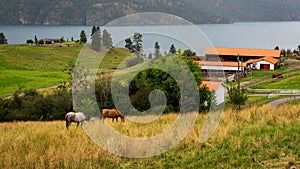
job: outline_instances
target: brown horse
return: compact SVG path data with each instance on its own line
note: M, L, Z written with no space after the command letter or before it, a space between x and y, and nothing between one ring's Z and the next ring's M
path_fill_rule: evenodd
M84 115L84 113L80 112L76 113L74 112L70 112L65 115L66 124L67 130L72 122L73 122L77 123L77 127L85 121L89 121L91 125L92 121L88 116Z
M112 118L112 121L113 123L115 118L118 123L118 117L120 117L122 122L125 122L125 119L122 113L116 109L102 109L101 113L102 115L102 119L104 120L106 118Z

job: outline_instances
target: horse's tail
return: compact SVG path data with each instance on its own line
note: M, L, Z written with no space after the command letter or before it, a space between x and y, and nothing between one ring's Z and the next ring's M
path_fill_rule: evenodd
M66 114L65 116L66 126L67 130L69 126L69 122L70 123L68 118L68 114Z

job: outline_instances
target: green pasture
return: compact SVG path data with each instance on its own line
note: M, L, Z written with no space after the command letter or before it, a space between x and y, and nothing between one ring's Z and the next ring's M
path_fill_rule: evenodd
M273 79L267 83L265 83L255 86L255 88L260 89L300 89L300 74L288 77L283 76L283 78L275 79Z
M38 88L51 86L56 85L66 80L67 79L67 75L61 71L60 72L35 70L25 68L14 65L5 61L3 61L2 57L0 60L0 96L13 93L14 91L18 90L21 85L27 89L32 88Z
M34 46L26 45L0 45L0 58L13 65L32 70L48 71L46 72L53 71L60 72L72 61L74 62L80 52L82 45L76 45L68 47L50 46L38 46L32 45Z
M56 85L68 79L67 73L64 72L64 69L69 67L69 63L75 63L82 52L83 45L78 44L59 46L61 45L46 46L24 45L0 45L0 96L10 94L17 90L22 85L25 89L36 88L41 88ZM103 72L107 72L117 68L121 61L130 55L130 53L124 49L115 48L106 53L100 65L96 65L100 67L98 71L99 73ZM94 56L91 57L87 56L83 59L91 63L96 62L92 59L97 55L103 56L103 54L89 51L86 51Z

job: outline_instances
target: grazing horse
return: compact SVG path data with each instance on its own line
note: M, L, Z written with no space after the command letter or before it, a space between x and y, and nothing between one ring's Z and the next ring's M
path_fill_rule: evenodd
M72 122L73 122L77 123L77 127L85 121L90 121L88 122L92 123L91 119L83 113L81 112L76 113L74 112L70 112L65 115L66 124L67 130Z
M103 120L106 118L112 118L112 121L113 123L115 118L118 123L118 117L120 117L122 122L125 122L125 119L122 113L116 109L102 109L101 113L102 115Z

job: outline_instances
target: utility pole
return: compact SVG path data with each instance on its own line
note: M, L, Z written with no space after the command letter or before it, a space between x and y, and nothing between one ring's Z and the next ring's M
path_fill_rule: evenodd
M240 58L238 53L237 57L238 65L238 80L237 78L238 83L238 87L239 95L241 94L240 85ZM238 102L238 113L240 110L240 106L241 108L240 102Z
M238 88L240 91L240 76L239 78L240 72L240 58L238 53L237 57L238 65L238 80L237 78L238 84Z

